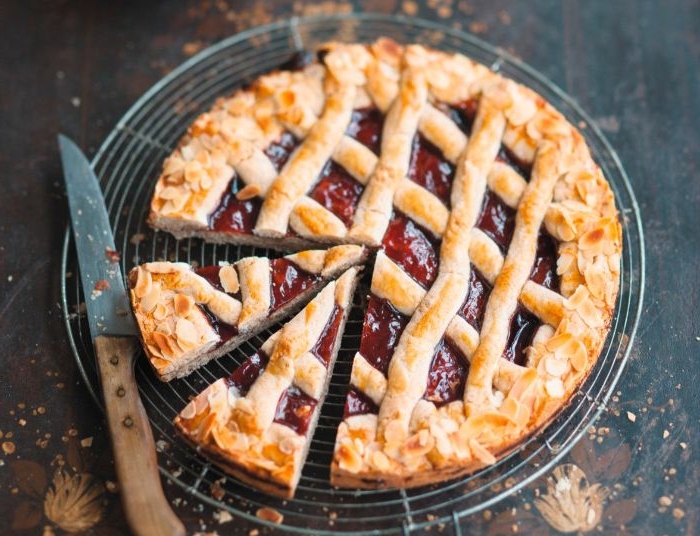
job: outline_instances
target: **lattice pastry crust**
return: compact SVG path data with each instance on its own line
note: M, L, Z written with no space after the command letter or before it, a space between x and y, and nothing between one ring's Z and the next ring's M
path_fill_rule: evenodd
M250 385L241 386L226 378L218 380L193 399L174 420L178 431L201 452L236 477L269 493L284 497L293 497L326 393L351 304L358 273L357 268L351 268L335 281L330 282L308 305L263 344L260 352L269 359ZM304 429L286 422L279 403L292 389L306 403L295 406L292 416L303 413ZM320 349L318 341L325 340Z
M333 279L350 267L360 264L367 258L365 248L354 245L343 245L324 250L306 250L275 260L264 257L247 257L230 264L208 267L197 270L187 263L167 262L150 262L134 268L129 275L131 302L146 355L159 379L166 381L183 377L209 361L229 352L246 340L288 316L307 303L329 279ZM280 282L292 287L283 295L278 297ZM229 336L223 337L219 327L225 325Z
M386 371L377 365L374 355L358 352L353 364L351 384L374 409L347 415L339 427L331 473L334 485L355 487L412 486L448 479L492 463L546 423L564 406L594 365L609 328L618 291L622 240L613 194L579 132L536 93L462 56L382 39L370 45L330 44L322 48L321 61L297 71L282 71L263 76L250 87L220 101L195 121L173 155L166 162L151 203L151 224L179 236L200 236L213 241L243 242L285 249L316 243L355 243L377 248L370 294L408 319L392 350ZM461 396L442 404L425 397L436 349L447 340L469 367ZM319 201L314 189L331 165L341 166L362 195L347 213ZM437 250L434 275L396 254L400 245L388 238L398 222L419 230ZM212 225L212 219L235 176L237 203L258 203L249 227L223 230ZM540 322L520 364L502 358L512 335L511 320L521 307ZM508 210L515 211L511 238L502 244L480 224L491 193ZM441 189L416 172L416 140L440 155L451 179ZM546 285L533 278L541 235L546 232L556 243L556 286ZM479 325L467 320L462 311L474 271L491 287ZM382 117L381 142L375 147L355 132L355 114L372 107ZM283 163L276 155L286 134L300 142ZM468 129L459 121L468 114Z

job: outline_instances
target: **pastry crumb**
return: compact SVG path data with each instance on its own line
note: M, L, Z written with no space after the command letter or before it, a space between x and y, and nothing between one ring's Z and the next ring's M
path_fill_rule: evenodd
M670 433L668 430L664 430L662 435L663 439L665 439L669 437Z
M89 437L83 438L80 443L82 447L87 448L91 447L93 441L93 437L91 436Z
M276 510L268 507L264 507L260 508L256 511L256 517L257 517L263 520L269 521L273 523L278 524L282 523L284 517L281 513Z
M661 496L658 500L660 506L669 506L672 504L672 500L667 496Z
M633 413L629 411L628 410L627 415L628 420L634 423L636 420L636 415Z
M677 519L682 519L685 515L685 511L680 508L674 508L672 511L672 513L673 517Z
M80 98L78 97L72 97L70 101L73 106L77 108L80 106L81 102Z
M687 443L683 442L680 442L679 444L681 448L681 449L685 450L687 447Z
M224 510L219 510L216 514L215 512L215 517L220 525L221 524L227 523L233 520L233 517L228 511Z

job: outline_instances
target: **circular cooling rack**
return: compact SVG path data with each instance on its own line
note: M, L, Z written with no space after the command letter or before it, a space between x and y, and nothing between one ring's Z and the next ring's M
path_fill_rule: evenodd
M640 316L644 285L644 246L638 206L626 175L617 156L599 130L571 98L531 68L506 53L470 35L421 20L396 16L354 14L305 18L294 18L237 34L191 58L147 91L126 113L101 146L91 163L102 184L124 275L136 264L153 260L182 261L207 265L251 255L280 255L260 248L204 244L198 239L178 240L146 226L150 198L164 159L172 151L192 120L216 100L286 62L296 50L311 49L328 40L369 42L383 35L405 43L414 42L466 55L537 91L582 130L594 157L614 190L623 228L623 250L620 293L610 333L594 370L567 406L549 426L498 463L469 476L442 484L407 490L362 490L333 489L328 482L336 428L342 416L352 359L359 344L367 286L358 290L326 401L295 498L286 502L262 494L226 477L221 498L214 498L210 489L226 475L198 455L175 435L172 420L191 397L219 378L228 375L279 326L252 339L228 355L179 380L164 384L155 378L145 358L139 359L136 371L140 392L156 436L168 445L157 454L161 472L197 499L248 521L251 526L272 524L254 516L258 507L273 507L285 516L281 528L289 532L334 533L352 531L405 534L441 523L460 533L460 520L493 504L542 475L564 456L602 411L622 372ZM76 255L69 228L65 237L62 267L63 310L72 349L85 382L97 404L101 403L91 338L85 319L76 312L84 300L77 275Z

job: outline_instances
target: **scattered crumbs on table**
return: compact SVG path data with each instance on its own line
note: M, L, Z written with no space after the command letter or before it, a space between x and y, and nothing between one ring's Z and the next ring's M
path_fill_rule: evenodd
M221 524L227 523L233 520L233 516L226 510L218 510L220 511L214 513L214 516L218 523Z
M664 506L667 507L671 505L672 501L670 497L666 496L661 496L658 500L660 506Z
M16 448L14 443L10 441L6 441L2 443L2 449L4 453L9 455L14 453Z
M677 519L682 519L685 515L685 511L680 508L674 508L672 511L672 513L673 517Z
M266 521L269 521L273 523L278 524L282 523L284 517L281 513L274 509L269 507L261 507L256 512L256 517Z
M636 415L633 413L629 411L626 412L628 420L634 423L636 420Z
M680 442L679 444L681 448L681 449L685 450L687 447L687 443L683 442Z
M669 431L665 429L662 434L662 438L665 439L667 439L669 437L670 433Z
M81 439L80 443L82 447L87 448L91 447L92 446L93 438L94 437L90 436L82 439Z
M80 106L81 102L80 98L78 97L72 97L70 100L71 104L75 107L77 108Z

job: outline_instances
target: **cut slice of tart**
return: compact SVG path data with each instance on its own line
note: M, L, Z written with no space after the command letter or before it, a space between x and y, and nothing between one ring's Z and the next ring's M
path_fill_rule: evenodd
M199 452L238 479L265 492L290 499L294 494L327 390L351 305L359 269L351 268L336 280L328 283L321 292L292 319L266 341L259 350L240 365L229 377L218 380L193 399L175 419L176 428Z
M195 268L185 263L157 262L143 264L133 269L129 275L131 302L146 354L159 379L166 381L184 376L205 363L228 352L247 339L293 313L308 302L322 287L326 281L363 262L366 257L365 248L353 245L343 245L324 250L308 250L276 259L264 257L248 257L231 264Z

